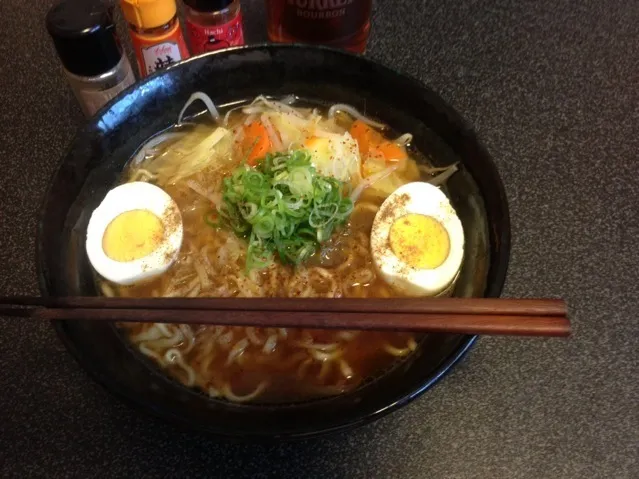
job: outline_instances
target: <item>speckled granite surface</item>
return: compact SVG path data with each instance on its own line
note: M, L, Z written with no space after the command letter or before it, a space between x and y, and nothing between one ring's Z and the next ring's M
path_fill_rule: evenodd
M465 361L429 393L401 411L354 432L313 441L278 445L234 445L179 431L129 410L88 379L47 326L0 319L0 477L154 477L543 478L639 478L639 391L638 292L639 181L639 4L636 0L532 1L499 0L447 1L378 0L368 56L428 83L473 123L498 164L510 199L514 240L506 296L562 296L570 302L575 333L571 341L482 338ZM0 13L0 294L37 294L34 264L34 233L39 205L49 178L83 117L64 81L44 29L44 15L51 1L1 0ZM249 39L263 40L262 0L244 1Z

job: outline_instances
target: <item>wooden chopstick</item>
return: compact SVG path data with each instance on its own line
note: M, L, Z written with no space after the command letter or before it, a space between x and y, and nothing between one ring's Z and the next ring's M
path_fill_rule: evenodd
M158 322L241 326L314 328L321 329L398 330L421 332L443 332L471 334L541 336L569 336L570 323L566 316L566 305L562 300L541 299L432 298L427 300L414 298L355 299L311 298L125 298L81 297L56 298L6 297L0 299L0 314L46 320L85 320L135 322Z
M118 309L157 309L249 311L293 311L399 313L486 314L533 316L565 316L567 312L566 303L559 299L456 298L338 298L210 298L206 297L190 298L143 298L71 297L43 297L16 296L12 297L0 297L0 305L11 304L19 306L36 306L53 308Z

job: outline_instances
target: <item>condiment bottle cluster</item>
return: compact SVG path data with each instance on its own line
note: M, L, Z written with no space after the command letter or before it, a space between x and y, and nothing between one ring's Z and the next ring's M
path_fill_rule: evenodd
M144 77L194 55L244 44L244 38L240 0L182 0L184 30L179 14L177 0L119 0L122 15L127 25L140 76ZM68 81L85 114L90 117L102 106L136 80L116 32L112 0L63 0L48 11L46 25ZM358 52L364 52L369 33L372 0L266 0L268 32L269 39L274 42L295 42L323 44Z

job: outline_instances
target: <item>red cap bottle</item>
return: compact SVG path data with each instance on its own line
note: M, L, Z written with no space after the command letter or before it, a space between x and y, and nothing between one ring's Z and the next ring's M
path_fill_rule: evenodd
M195 55L215 50L244 44L241 9L239 0L183 0L185 7L185 21L187 33L190 43L191 53Z

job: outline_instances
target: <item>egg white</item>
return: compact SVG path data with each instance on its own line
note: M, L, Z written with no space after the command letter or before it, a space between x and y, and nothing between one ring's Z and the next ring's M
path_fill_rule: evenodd
M404 185L392 193L384 202L377 213L373 223L371 235L371 247L374 263L380 275L392 288L401 293L412 296L434 296L445 293L456 279L462 264L464 253L464 234L462 225L448 198L438 187L422 182L412 182ZM450 248L448 256L440 266L432 269L423 269L414 267L401 260L392 250L389 243L390 230L395 221L408 214L418 214L432 217L442 224L449 236ZM408 200L398 202L398 197L406 195Z
M183 239L183 227L180 211L173 199L161 188L145 182L132 182L118 186L110 191L99 206L93 212L89 221L86 238L86 251L91 264L98 274L108 280L121 285L129 285L148 280L165 272L177 258ZM153 252L139 259L127 262L116 261L108 257L103 249L103 238L106 228L116 217L125 212L138 209L150 211L162 221L165 233L163 240ZM166 224L169 217L171 224Z

